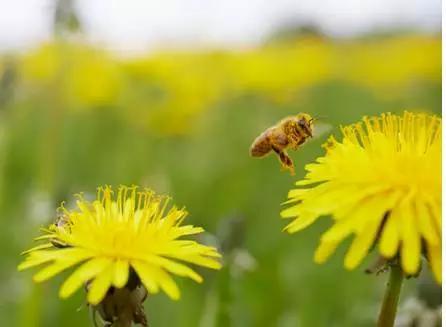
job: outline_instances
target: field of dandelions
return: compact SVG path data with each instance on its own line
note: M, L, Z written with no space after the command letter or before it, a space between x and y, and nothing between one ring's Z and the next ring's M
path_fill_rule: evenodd
M79 291L65 301L58 298L58 290L68 273L62 273L49 282L38 284L32 283L32 272L17 273L21 251L30 247L39 230L56 219L56 209L63 200L68 209L75 205L73 194L83 192L86 198L94 198L98 185L139 185L170 196L179 207L187 206L187 223L202 227L207 231L193 238L200 243L217 247L223 256L223 268L219 271L196 268L204 280L201 285L187 279L173 277L181 290L181 300L172 302L165 294L149 296L144 307L151 326L232 326L236 327L255 326L374 326L387 279L386 273L374 277L363 272L374 258L370 255L358 269L349 272L342 267L349 241L345 241L322 267L312 261L321 233L332 225L329 219L321 218L304 232L290 235L281 231L289 222L279 218L288 192L304 174L304 166L323 154L321 146L332 132L339 136L338 126L357 122L363 117L388 112L400 114L405 110L441 115L441 40L436 36L404 34L342 41L311 36L271 43L259 48L241 51L215 50L209 51L161 52L131 59L118 58L103 50L77 42L47 43L21 54L5 54L0 57L0 267L0 326L33 327L88 326L90 322L83 292ZM323 117L320 134L291 155L296 164L296 177L280 171L278 160L272 156L262 160L251 159L248 152L251 142L260 132L285 116L300 112ZM407 280L404 284L397 322L402 324L426 309L425 303L438 306L438 289L425 265L419 278Z

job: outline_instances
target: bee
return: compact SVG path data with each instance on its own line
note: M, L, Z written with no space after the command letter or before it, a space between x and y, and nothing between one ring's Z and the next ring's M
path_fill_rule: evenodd
M64 228L68 226L70 222L70 220L66 213L64 212L63 212L59 207L58 212L56 219L54 223L50 228L50 229L55 230L60 228ZM54 247L61 248L65 248L69 246L58 239L56 238L51 238L50 240Z
M295 150L313 136L314 124L315 119L308 114L304 113L300 113L294 116L290 116L283 119L275 125L267 129L255 139L250 148L250 155L254 157L263 157L273 151L278 155L281 166L285 169L290 171L291 175L295 174L293 161L288 155L286 151L288 148Z

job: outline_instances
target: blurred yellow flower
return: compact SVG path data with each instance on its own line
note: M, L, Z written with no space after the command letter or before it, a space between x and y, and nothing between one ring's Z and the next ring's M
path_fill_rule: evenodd
M95 109L115 110L132 124L160 135L184 135L193 131L199 116L211 108L246 95L258 95L275 103L292 104L314 86L341 82L357 86L383 99L392 99L407 95L418 83L437 85L441 82L441 40L436 36L411 34L384 38L362 39L340 42L324 38L305 36L281 42L275 42L251 49L179 51L170 50L149 54L136 58L120 58L108 52L80 42L59 42L45 44L21 57L19 66L20 84L28 97L33 98L37 95L45 94L50 104L60 110L83 112ZM54 106L54 94L60 102Z
M62 214L58 221L46 230L44 235L36 239L49 241L25 252L27 256L17 269L22 270L44 264L48 265L34 275L34 282L42 282L71 267L78 266L75 270L65 281L60 289L60 297L67 298L87 282L89 286L87 299L90 304L95 305L102 301L111 287L122 288L130 281L129 275L136 274L138 281L143 284L149 293L157 293L161 288L171 299L178 299L180 295L179 289L170 274L191 278L198 282L202 282L202 277L182 262L186 262L218 270L221 266L217 259L220 255L215 248L200 244L195 241L179 239L180 237L197 234L203 232L202 228L182 224L186 216L186 211L173 206L167 211L168 201L167 197L157 196L151 191L138 192L136 187L126 187L122 186L118 190L115 198L110 187L99 188L97 199L92 202L87 201L80 194L76 210L68 210L62 206Z
M285 229L291 233L299 231L312 224L320 216L331 215L335 224L322 235L319 246L315 254L315 261L322 264L331 255L342 240L353 233L355 237L345 257L344 264L347 269L353 269L358 266L374 245L379 243L379 251L383 257L390 259L399 256L402 268L409 275L419 272L421 254L426 254L437 281L441 282L441 118L421 113L406 112L401 116L386 113L378 117L364 118L362 122L341 128L343 136L341 143L332 136L325 146L327 151L325 156L306 166L307 173L305 179L295 183L300 187L289 192L289 202L294 204L281 212L283 218L295 218Z

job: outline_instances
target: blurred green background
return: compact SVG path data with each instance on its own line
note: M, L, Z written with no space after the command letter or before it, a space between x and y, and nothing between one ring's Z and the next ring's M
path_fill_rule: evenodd
M243 50L208 50L160 51L133 58L123 58L80 39L76 17L55 15L55 39L21 53L4 53L0 58L0 236L0 326L89 326L89 317L82 292L67 300L58 300L57 289L65 275L40 285L31 282L32 272L16 273L20 252L30 246L40 227L54 221L56 209L62 200L72 203L74 193L93 194L98 185L138 184L171 195L179 206L185 205L190 213L189 223L203 226L208 232L200 238L202 242L219 245L225 255L225 268L219 272L203 270L205 281L201 286L187 280L177 279L182 290L182 300L173 303L164 295L149 297L145 304L151 326L279 326L374 326L386 279L385 274L375 277L362 273L367 264L352 272L343 270L342 257L347 244L324 266L313 264L312 258L320 233L330 225L329 218L323 219L302 233L288 235L281 231L286 222L278 218L282 203L295 180L304 176L304 166L324 153L320 146L331 132L337 134L337 125L355 122L365 115L412 110L441 114L441 35L404 31L372 34L352 39L332 39L310 27L278 32L261 46ZM285 116L300 112L326 117L321 125L321 134L291 154L296 164L296 177L282 171L274 155L261 160L250 158L248 152L251 143L258 134ZM403 299L416 294L416 281L410 280L404 285Z

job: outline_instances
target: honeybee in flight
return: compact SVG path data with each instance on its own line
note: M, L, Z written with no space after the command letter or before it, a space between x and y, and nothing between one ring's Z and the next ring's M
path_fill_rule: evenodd
M267 129L255 139L251 146L250 151L251 156L256 157L263 157L273 151L278 155L282 167L290 171L291 175L295 174L293 161L288 155L286 151L288 148L295 150L313 136L314 126L315 119L308 114L304 113L300 113L294 116L290 116L283 119L275 125Z

